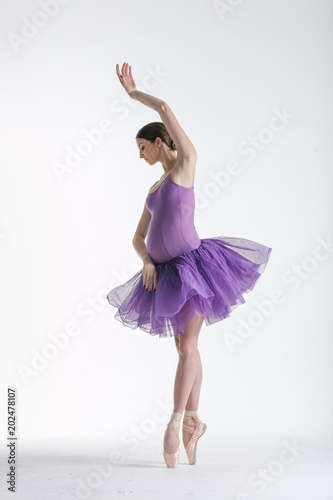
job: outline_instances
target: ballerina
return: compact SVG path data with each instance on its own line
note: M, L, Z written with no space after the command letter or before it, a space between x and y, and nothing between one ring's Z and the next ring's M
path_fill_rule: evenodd
M233 309L245 302L243 294L252 290L266 267L272 248L244 238L221 236L200 239L194 224L194 212L195 206L194 183L197 154L194 146L180 125L168 104L159 98L137 90L130 65L124 62L121 72L117 63L116 72L121 84L130 97L144 104L158 113L162 121L149 123L141 128L135 136L140 157L150 165L161 162L164 173L149 190L145 199L143 211L133 238L133 246L143 263L143 268L126 282L112 289L107 295L108 303L117 308L114 318L131 329L139 328L147 333L164 338L173 336L179 356L174 386L174 408L164 435L163 454L167 467L178 467L180 447L179 431L182 417L183 444L190 464L195 465L198 441L208 427L198 416L199 399L202 382L202 367L198 344L199 335L203 322L208 326L229 316Z

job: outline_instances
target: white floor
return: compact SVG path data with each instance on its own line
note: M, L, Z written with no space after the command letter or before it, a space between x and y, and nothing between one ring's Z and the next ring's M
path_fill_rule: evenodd
M179 466L174 469L167 469L162 454L162 436L157 440L155 436L148 440L135 451L122 451L123 463L112 465L107 455L78 457L74 456L20 456L19 460L16 493L7 492L6 477L8 467L3 456L1 460L1 499L12 498L19 500L54 500L90 499L95 500L132 499L139 500L143 499L240 500L333 500L333 461L332 442L289 437L262 439L219 439L215 442L212 435L206 434L198 443L197 464L189 466L183 445L181 449Z

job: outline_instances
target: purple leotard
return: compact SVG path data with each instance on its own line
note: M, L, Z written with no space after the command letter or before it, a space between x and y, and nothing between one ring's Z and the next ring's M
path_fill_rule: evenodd
M148 231L147 240L147 249L149 254L155 263L164 263L174 258L183 253L191 251L199 247L201 242L194 225L194 214L195 204L194 187L184 187L177 184L171 179L170 173L162 182L157 189L148 195L146 201L146 205L149 211L152 215Z

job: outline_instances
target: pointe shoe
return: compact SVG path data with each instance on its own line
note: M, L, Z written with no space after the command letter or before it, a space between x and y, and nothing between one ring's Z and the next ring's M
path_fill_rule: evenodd
M185 448L188 459L190 465L194 465L196 463L196 459L198 439L203 435L207 428L207 425L200 420L198 416L198 411L193 411L185 410L182 428L189 433L193 433ZM189 418L190 416L194 421L192 426L184 423L185 419Z
M175 453L167 453L163 443L163 454L166 465L170 468L174 468L177 467L179 459L180 447L180 443L178 449ZM182 417L182 413L177 412L173 412L167 425L167 429L170 428L175 428L175 429L179 434L180 426L180 422Z

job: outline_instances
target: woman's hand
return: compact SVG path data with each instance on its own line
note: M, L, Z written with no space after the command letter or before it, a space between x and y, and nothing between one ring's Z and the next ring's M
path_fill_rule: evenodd
M157 280L157 270L155 266L152 262L148 261L144 261L143 274L143 285L149 293L156 290Z
M116 66L116 71L119 78L119 80L123 87L130 96L130 91L137 90L136 87L134 80L132 76L131 66L127 63L123 63L122 70L120 74L118 63Z

